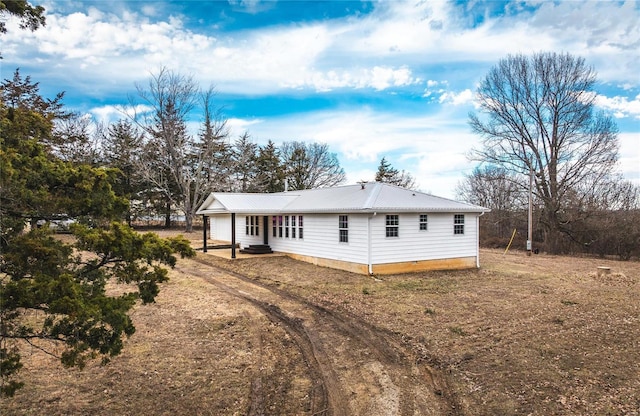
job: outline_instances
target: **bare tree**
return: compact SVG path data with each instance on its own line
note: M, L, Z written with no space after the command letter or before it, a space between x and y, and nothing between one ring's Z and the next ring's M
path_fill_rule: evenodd
M563 216L568 204L579 203L588 195L575 193L581 183L597 184L609 175L615 167L618 149L617 128L612 118L602 113L594 112L595 95L593 91L596 75L593 69L585 65L584 59L565 54L539 53L530 57L522 55L508 56L492 68L477 90L477 98L483 118L475 114L470 114L470 124L474 132L482 136L482 148L473 150L471 155L474 159L503 167L507 170L522 175L528 175L531 169L535 174L535 192L543 206L541 220L546 248L552 252L559 252L571 220Z
M501 240L510 237L514 228L519 228L526 231L526 224L527 194L525 185L518 181L523 178L503 168L491 165L476 168L460 182L456 189L456 194L459 199L469 203L492 209L483 218L481 225L482 229L481 235L484 241Z
M463 181L458 184L456 191L457 197L466 202L496 210L508 211L526 208L527 198L525 185L519 181L520 177L512 173L501 167L488 165L481 167L477 167L470 175L466 175Z
M215 91L211 88L203 93L192 77L178 74L163 68L158 73L152 75L146 88L137 86L139 96L152 111L142 114L133 112L135 121L147 132L148 140L145 153L147 157L140 165L141 172L150 183L165 195L169 213L171 205L178 206L185 216L186 232L193 231L193 220L197 209L207 196L215 184L212 180L211 161L218 149L217 145L227 137L226 121L214 104ZM199 109L204 116L200 133L196 138L188 132L187 124L195 111ZM132 102L131 109L141 108Z
M283 162L286 167L286 178L292 190L319 188L335 186L345 181L346 176L338 161L336 154L330 152L327 144L312 143L306 144L303 142L294 141L283 143L280 154Z

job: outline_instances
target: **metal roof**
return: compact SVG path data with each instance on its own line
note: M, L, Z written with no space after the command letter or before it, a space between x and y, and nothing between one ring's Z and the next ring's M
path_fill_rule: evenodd
M198 210L198 214L234 213L247 214L306 213L355 212L488 212L487 208L464 203L419 192L384 183L371 182L362 184L265 194L247 193L212 193Z

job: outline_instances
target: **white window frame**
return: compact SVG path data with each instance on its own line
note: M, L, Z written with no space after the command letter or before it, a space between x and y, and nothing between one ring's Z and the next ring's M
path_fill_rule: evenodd
M385 218L385 238L399 238L399 214L387 214Z
M463 214L454 214L454 221L453 234L456 235L464 235L465 233L465 215Z
M339 215L338 219L339 241L341 243L348 243L349 238L348 227L348 215Z
M419 214L419 231L428 231L428 214Z

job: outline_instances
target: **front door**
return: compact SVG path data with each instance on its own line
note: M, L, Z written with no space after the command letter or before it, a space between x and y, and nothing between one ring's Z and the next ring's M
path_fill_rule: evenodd
M268 234L269 230L268 221L269 217L267 216L263 216L263 243L264 245L268 245Z

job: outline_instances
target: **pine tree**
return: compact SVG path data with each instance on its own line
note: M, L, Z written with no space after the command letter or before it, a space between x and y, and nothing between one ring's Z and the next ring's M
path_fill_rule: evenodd
M269 140L266 145L259 148L256 164L257 169L255 182L257 191L269 193L284 191L284 177L285 179L284 169L280 159L279 152L273 141Z
M233 157L233 168L235 179L235 191L242 192L254 192L258 190L256 182L257 170L258 145L251 141L249 134L246 132L237 139L234 145L232 157Z
M141 161L141 151L144 141L144 135L130 122L123 119L109 126L103 137L103 159L107 166L118 169L118 175L114 187L115 194L128 198L129 208L127 215L127 221L130 225L133 217L144 211L143 203L145 191L148 187L144 181L137 167Z
M41 98L36 84L29 84L20 95L20 100L9 100L16 89L8 87L9 82L2 85L0 105L0 123L2 130L0 153L0 276L0 360L0 395L12 395L23 383L16 378L22 365L20 361L21 340L60 358L65 366L83 366L90 358L101 357L105 362L122 351L124 338L133 334L135 329L128 312L139 299L144 303L153 302L161 283L167 280L167 272L161 264L173 266L177 260L175 254L194 255L187 241L181 238L164 240L153 234L139 234L120 221L127 209L127 201L114 193L112 186L116 178L116 170L72 163L59 159L46 144L54 137L55 114L61 107L59 100L48 101ZM46 223L63 215L76 221L71 227L73 242L67 243L55 238ZM135 284L138 289L119 296L108 295L105 289L108 281ZM44 319L31 319L37 314ZM41 228L34 226L45 222Z
M391 166L384 156L380 162L374 181L392 184L398 186L409 189L415 189L416 185L415 180L411 174L403 170L399 171Z

